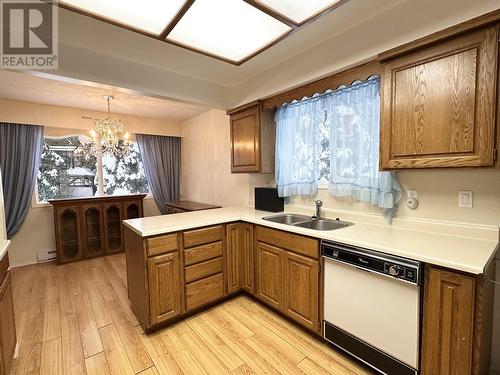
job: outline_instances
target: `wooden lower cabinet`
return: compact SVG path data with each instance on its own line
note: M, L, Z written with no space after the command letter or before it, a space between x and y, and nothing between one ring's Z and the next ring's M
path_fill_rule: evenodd
M241 280L242 288L249 293L254 294L255 292L255 283L254 279L255 269L255 255L254 232L254 225L246 223L241 223L241 242L240 246L241 248L240 253L242 266L241 271Z
M284 302L284 313L288 316L309 329L318 331L320 329L319 322L319 268L318 261L288 252L285 252L284 258L285 260L285 266L284 275L285 279Z
M283 263L284 251L278 248L261 242L257 242L256 247L256 297L277 310L283 311L284 305L283 284L284 280L283 273Z
M422 340L422 371L423 375L446 374L472 374L472 351L475 297L475 279L472 277L432 267L429 267L426 275L424 295L423 327Z
M128 228L124 228L125 248L127 259L127 276L128 294L132 308L143 327L149 331L175 318L179 318L210 304L218 301L230 294L245 290L266 304L281 312L310 330L319 333L319 276L318 241L280 231L265 229L246 223L238 222L144 238ZM277 247L278 242L282 244L283 248ZM253 241L257 236L261 241Z
M318 255L319 245L318 241L308 238L266 228L257 227L256 260L255 281L256 285L255 294L261 301L276 309L305 327L317 333L320 332L319 312L320 306L319 292L320 278L320 270L319 259L313 257ZM275 246L280 243L287 248ZM273 242L273 245L261 241ZM310 257L299 254L310 254Z
M15 320L13 303L12 286L10 272L7 272L0 287L0 374L5 375L9 374L17 341L16 339Z
M122 224L123 220L143 217L143 200L146 194L133 194L124 196L109 196L65 199L50 200L49 203L54 206L54 221L57 262L61 264L116 253L123 251L124 228Z
M181 312L181 285L179 281L179 256L178 251L167 254L148 258L149 295L150 293L150 319L152 325L160 323L179 315Z
M226 269L227 291L229 295L241 289L242 285L242 271L243 263L241 247L242 243L242 223L234 223L226 225Z

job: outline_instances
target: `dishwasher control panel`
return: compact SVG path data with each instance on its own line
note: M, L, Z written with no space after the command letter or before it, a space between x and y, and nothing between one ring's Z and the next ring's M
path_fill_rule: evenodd
M328 241L322 241L322 255L326 258L332 259L365 270L374 272L415 284L419 284L420 270L420 262L381 253L374 251Z

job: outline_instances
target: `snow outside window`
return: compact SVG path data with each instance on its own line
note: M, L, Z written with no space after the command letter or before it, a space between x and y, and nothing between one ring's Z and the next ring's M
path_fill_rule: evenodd
M37 178L38 201L46 201L52 199L87 197L95 195L97 188L97 160L95 156L86 157L82 151L88 139L84 136L70 136L66 137L44 137L40 166ZM124 157L118 158L108 153L103 154L103 164L104 186L105 194L116 195L149 192L141 158L137 144L133 142L130 148L130 152Z

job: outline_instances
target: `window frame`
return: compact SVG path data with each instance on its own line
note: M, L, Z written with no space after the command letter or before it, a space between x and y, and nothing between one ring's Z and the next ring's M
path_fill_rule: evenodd
M35 184L32 195L31 202L31 208L43 208L52 206L48 201L39 199L38 188L38 176L35 182ZM71 137L85 136L85 134L77 133L69 133L71 134L59 135L43 135L43 138L61 139ZM154 199L148 184L148 190L144 199L151 200L149 199ZM79 197L84 199L88 197ZM141 194L140 192L136 194ZM112 194L108 196L113 196ZM96 196L94 195L89 197ZM135 193L130 193L133 194ZM70 199L72 198L67 198Z

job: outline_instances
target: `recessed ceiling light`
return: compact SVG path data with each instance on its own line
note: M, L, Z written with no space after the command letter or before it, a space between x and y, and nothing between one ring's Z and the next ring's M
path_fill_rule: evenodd
M254 0L257 2L267 7L272 9L278 13L299 24L327 9L341 0L298 0Z
M252 6L241 0L197 0L189 9L169 34L166 40L235 62L240 61L268 45L291 30L290 27Z
M186 2L186 0L113 0L60 0L61 3L68 5L103 18L121 23L133 28L157 35L159 35L169 24Z

